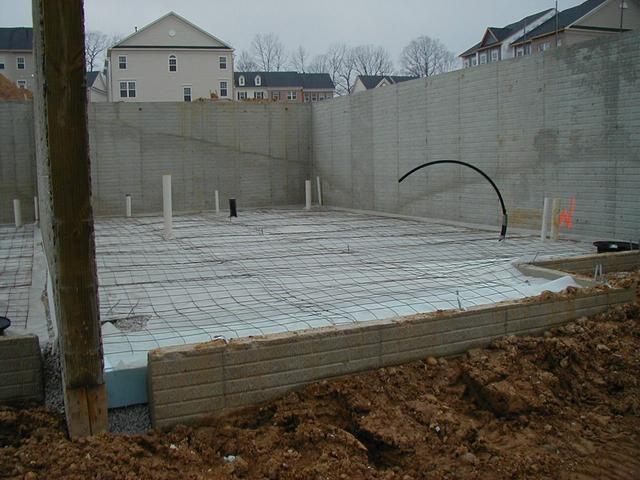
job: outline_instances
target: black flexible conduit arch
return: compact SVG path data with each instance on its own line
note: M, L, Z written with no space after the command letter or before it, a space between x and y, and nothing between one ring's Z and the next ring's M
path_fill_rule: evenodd
M402 176L398 181L399 184L406 178L415 172L426 167L438 164L455 164L468 167L481 174L492 185L498 196L502 208L503 218L499 241L505 240L507 229L508 217L505 205L501 193L496 185L490 177L477 167L465 162L454 160L438 160L436 161L428 162L414 168Z

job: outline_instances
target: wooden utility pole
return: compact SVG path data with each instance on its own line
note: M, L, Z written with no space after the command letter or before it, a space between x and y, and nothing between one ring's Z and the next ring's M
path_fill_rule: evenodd
M106 389L104 383L101 334L98 305L93 216L92 212L85 70L83 0L33 0L34 54L36 69L36 88L34 94L37 168L41 227L53 291L55 311L58 324L66 418L71 438L95 434L107 430Z

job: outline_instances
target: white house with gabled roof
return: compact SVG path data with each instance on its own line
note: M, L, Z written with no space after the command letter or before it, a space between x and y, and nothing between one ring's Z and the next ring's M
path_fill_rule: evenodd
M211 99L233 99L233 47L173 12L169 13L125 38L108 50L106 64L109 102L141 102L194 101L200 98Z

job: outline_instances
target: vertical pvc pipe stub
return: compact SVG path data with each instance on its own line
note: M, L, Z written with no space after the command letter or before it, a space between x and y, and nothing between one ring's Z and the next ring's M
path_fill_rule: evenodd
M309 180L305 180L305 209L310 211L311 207L311 195L312 197L311 188L311 181Z
M14 199L13 202L15 227L18 228L22 227L22 219L21 208L21 204L19 199Z
M172 198L171 179L171 175L163 175L163 202L164 224L164 236L165 240L173 239L172 224Z

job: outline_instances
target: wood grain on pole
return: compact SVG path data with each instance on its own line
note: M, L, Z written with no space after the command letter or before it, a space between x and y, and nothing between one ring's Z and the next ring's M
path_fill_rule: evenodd
M34 56L36 67L35 111L36 149L38 169L38 183L42 208L40 212L43 238L52 284L56 317L58 322L66 416L70 436L75 437L98 433L107 429L106 389L104 383L101 333L98 305L93 216L92 212L84 45L84 17L82 0L51 1L33 0Z

